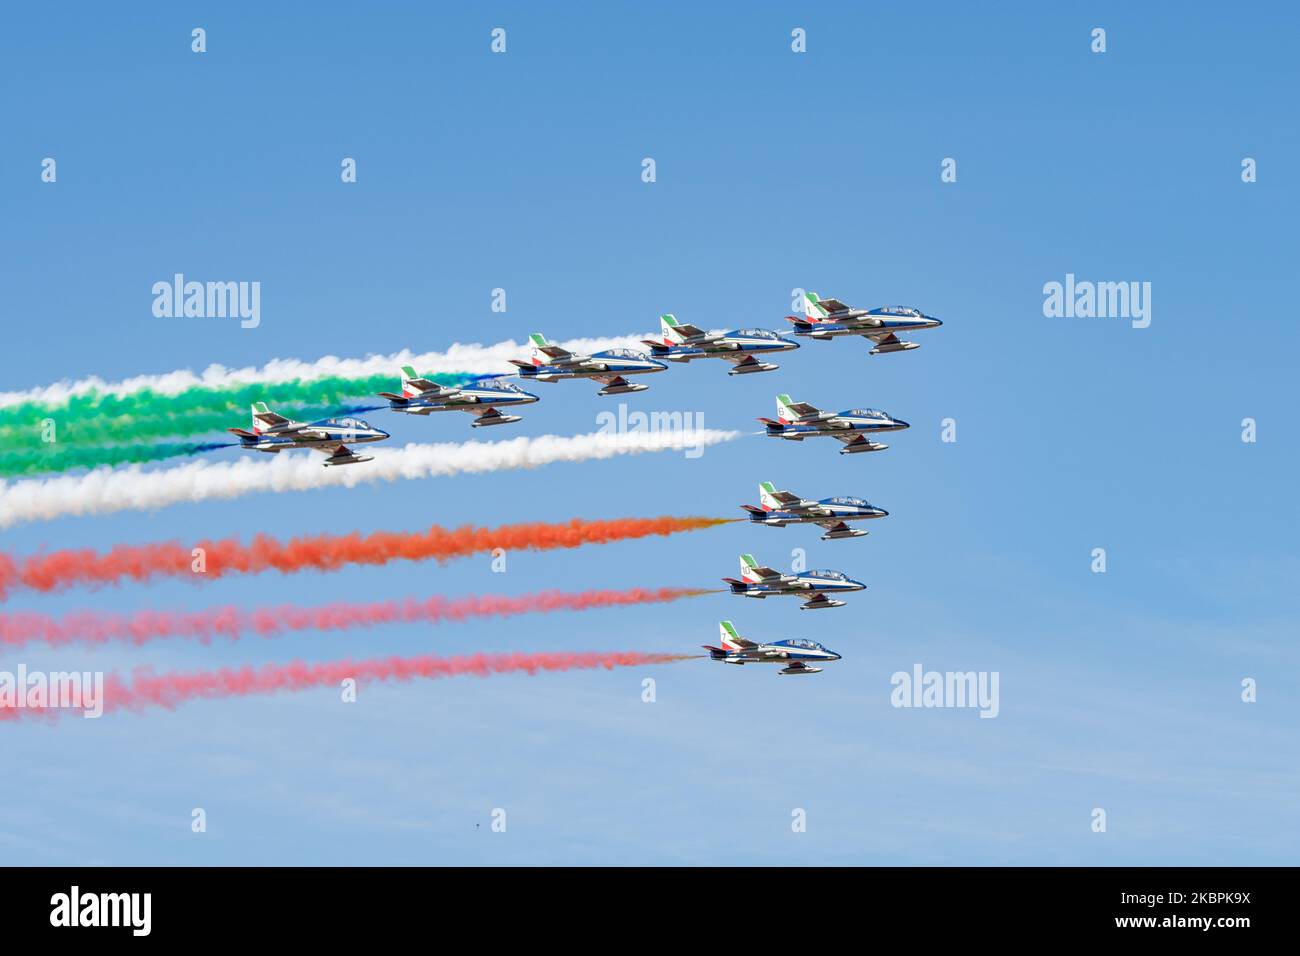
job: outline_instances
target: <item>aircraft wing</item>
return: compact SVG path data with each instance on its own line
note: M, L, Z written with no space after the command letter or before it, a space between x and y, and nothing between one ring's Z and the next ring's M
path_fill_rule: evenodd
M775 499L787 510L807 510L800 507L802 499L798 496L786 491L769 492L770 496Z
M851 530L847 524L843 521L835 518L827 518L829 519L815 521L814 523L829 531L837 531L846 532Z
M447 388L427 379L421 378L416 378L412 379L408 379L406 383L416 389L422 394L429 393L455 392L460 390L455 388Z
M575 359L574 355L562 347L553 343L535 346L536 349L544 354L550 359L553 364L569 364Z
M621 375L612 373L607 375L599 375L593 376L593 379L602 383L608 386L620 386L629 384Z
M340 443L329 456L325 462L325 466L349 464L373 460L372 456L359 456L345 445ZM328 452L328 449L321 448L322 452Z
M768 581L774 579L778 579L782 577L781 573L769 567L757 566L749 568L751 573L759 576L762 581Z
M849 445L860 443L869 443L867 438L861 432L853 432L842 434L835 434L831 436Z
M851 308L841 301L833 298L821 298L818 303L824 310L832 316L838 313L849 311Z
M863 332L862 336L870 339L879 345L894 344L899 344L900 341L893 332L876 333L870 332Z
M490 407L480 413L475 407L468 405L458 406L458 410L475 414L477 414L476 424L481 425L488 425L519 420L516 416L508 418L502 415L498 409Z
M722 358L735 364L739 368L747 366L760 364L753 355L742 353L737 351L730 354L721 355Z
M797 415L800 420L807 418L815 417L821 414L821 410L810 404L805 402L795 402L787 405L786 407Z
M675 328L682 336L690 339L703 338L707 336L706 332L698 327L690 324L685 324L679 323Z
M283 426L294 424L292 420L269 410L255 412L254 417L261 423L269 428L275 428L283 430Z

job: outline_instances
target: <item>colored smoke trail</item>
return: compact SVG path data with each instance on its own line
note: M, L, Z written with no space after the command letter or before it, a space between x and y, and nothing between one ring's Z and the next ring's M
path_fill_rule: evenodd
M24 391L0 393L0 427L31 422L47 416L63 414L77 398L85 398L92 409L110 398L122 399L146 391L152 399L175 399L194 389L228 395L246 386L258 392L249 400L304 401L294 389L310 388L317 382L336 381L332 391L314 393L335 395L324 403L372 392L374 382L391 391L401 366L410 365L428 375L512 375L511 358L526 358L532 344L505 341L490 345L456 343L443 352L414 353L407 349L394 354L346 360L330 355L313 362L279 358L257 368L230 369L214 363L198 375L187 369L158 375L144 375L113 383L94 377ZM560 344L577 354L614 348L644 349L642 335L568 340ZM277 385L288 385L290 392L274 392Z
M137 669L129 681L114 673L107 676L104 685L104 711L139 711L153 706L171 709L191 700L232 698L324 687L338 688L345 679L364 683L464 676L486 677L501 674L524 673L530 675L576 670L657 665L692 659L699 655L623 651L619 652L562 652L481 654L447 657L428 655L350 660L310 664L298 661L287 664L156 674L146 669ZM0 721L26 715L53 718L64 712L52 709L0 707Z
M314 607L279 605L248 610L238 606L226 606L196 612L140 611L128 614L89 611L69 613L59 617L31 612L0 614L0 646L23 646L33 642L54 645L122 641L138 644L154 639L185 638L208 642L215 636L234 640L252 633L266 638L306 630L343 631L392 623L441 623L488 617L498 618L529 614L666 603L714 592L709 589L659 587L575 592L546 591L522 596L487 595L458 598L435 597L365 603L340 601Z
M115 546L104 553L88 549L67 549L33 555L22 560L0 552L0 601L19 588L48 592L75 586L101 586L129 580L143 582L160 577L182 577L196 582L236 574L254 574L270 570L291 573L307 570L332 571L350 565L383 565L393 561L449 560L501 549L508 551L543 551L699 530L730 522L736 519L669 517L578 520L560 523L521 523L490 528L468 525L452 528L434 526L422 531L308 535L282 540L259 534L247 545L234 538L199 542L192 547L172 542ZM193 547L203 549L204 571L195 572Z
M322 455L306 450L287 451L273 457L241 451L242 460L218 463L194 462L159 471L144 471L137 465L112 471L98 470L82 475L0 482L0 529L27 522L70 516L99 515L128 510L151 510L175 504L234 498L257 493L299 491L332 487L350 487L381 480L417 479L535 467L553 463L598 460L622 455L662 451L695 451L740 437L738 432L704 429L654 431L603 431L571 436L544 435L489 442L410 444L399 450L376 448L373 461L336 468L322 468ZM253 461L254 456L273 460Z
M190 436L224 431L230 427L248 427L249 403L232 403L229 407L219 410L160 410L148 416L139 415L112 417L97 413L82 412L55 419L55 434L59 445L91 446L113 443L146 442L169 436ZM291 418L309 422L384 408L388 405L331 405L310 406L280 404L275 410ZM35 449L46 447L45 430L46 413L37 422L0 427L0 445L10 448ZM440 376L448 384L456 384L464 376Z
M238 444L229 442L211 443L165 443L141 445L116 445L84 447L50 444L39 448L0 452L0 475L12 476L66 471L76 469L152 462L185 456L189 457Z

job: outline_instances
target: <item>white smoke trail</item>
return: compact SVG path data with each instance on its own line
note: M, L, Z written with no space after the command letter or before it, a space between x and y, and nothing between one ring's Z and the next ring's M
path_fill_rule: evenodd
M696 449L738 438L739 432L710 429L687 429L650 432L599 432L570 436L548 435L482 443L409 444L400 449L375 449L374 461L333 468L322 467L323 455L309 450L287 451L266 462L260 453L243 452L245 459L226 463L195 462L164 470L146 471L139 466L97 470L81 475L0 483L0 528L68 516L99 515L126 510L151 510L175 504L233 498L261 492L299 491L328 487L348 487L380 480L416 479L534 467L557 462L574 462L647 452Z
M415 353L406 349L391 355L371 355L361 359L349 359L327 356L312 362L290 359L275 359L260 367L230 369L218 364L209 365L200 375L188 369L156 375L143 375L116 382L108 382L94 376L26 390L0 393L0 408L30 401L58 403L86 393L125 395L147 389L162 395L174 395L195 386L219 388L251 384L267 384L338 376L352 378L394 372L400 365L414 365L421 374L466 372L473 374L510 374L516 370L507 361L512 358L526 359L531 349L531 343L503 341L492 345L455 343L443 352ZM652 336L647 335L578 339L560 343L567 349L579 355L615 348L646 349L641 340Z

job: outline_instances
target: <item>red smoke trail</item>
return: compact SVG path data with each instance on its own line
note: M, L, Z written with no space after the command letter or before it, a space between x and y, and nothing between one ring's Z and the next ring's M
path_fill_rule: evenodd
M663 517L587 521L579 519L564 523L528 523L486 528L468 525L451 529L435 526L420 532L383 532L303 536L284 541L258 534L248 546L233 538L200 542L207 568L201 573L194 571L192 549L175 542L116 546L103 554L90 549L67 549L18 559L0 552L0 600L17 587L49 592L77 585L101 586L131 579L144 582L155 577L217 578L229 574L251 574L269 570L293 572L309 569L328 571L352 564L382 565L395 560L448 560L501 548L507 550L549 550L703 529L733 520L701 517Z
M21 646L35 641L55 645L77 642L100 643L116 639L139 644L152 639L175 637L194 638L207 643L214 635L237 639L249 631L266 637L302 630L346 630L395 622L437 623L477 618L669 602L712 592L702 589L660 587L656 589L599 590L571 593L548 591L522 596L476 596L460 598L435 597L366 603L337 602L315 607L271 606L249 610L233 605L195 612L139 611L129 614L74 612L59 617L29 612L0 615L0 645Z
M339 685L349 677L361 683L369 681L428 679L465 675L484 677L505 673L530 673L662 664L697 656L664 653L610 652L560 653L489 653L452 657L423 656L378 658L358 661L349 660L312 664L297 661L284 665L271 664L260 667L225 668L213 671L174 672L157 675L146 669L137 670L129 682L117 674L107 675L104 685L104 711L138 710L154 705L170 709L188 700L226 698ZM48 708L16 708L0 706L0 720L24 715L53 717L63 712Z

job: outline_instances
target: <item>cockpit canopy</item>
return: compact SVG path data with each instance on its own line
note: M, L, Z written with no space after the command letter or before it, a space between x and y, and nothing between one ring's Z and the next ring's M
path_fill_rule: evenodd
M775 340L779 338L778 334L770 330L753 328L749 329L739 329L730 334L743 337Z
M863 507L871 507L868 501L862 498L845 496L836 496L828 500L833 504Z
M887 306L872 311L877 314L913 317L920 317L922 313L918 309L906 306Z
M483 380L477 383L477 387L487 389L508 391L517 393L522 392L522 389L514 383L504 378L491 379Z
M363 429L369 429L370 427L367 423L358 419L350 418L343 418L339 419L329 419L328 423L342 428Z
M811 571L809 576L820 578L842 581L847 581L846 575L839 571L824 569Z
M781 642L787 646L811 650L825 651L827 649L823 645L813 640L801 638L794 638Z
M871 409L855 408L846 413L851 416L884 420L888 420L889 416L883 411L876 409Z
M636 350L625 348L620 348L603 351L595 354L602 357L617 358L644 361L648 360L648 356L644 353Z

